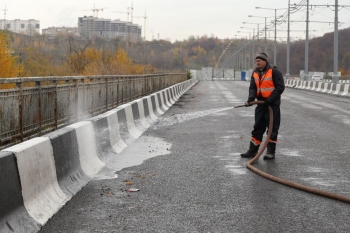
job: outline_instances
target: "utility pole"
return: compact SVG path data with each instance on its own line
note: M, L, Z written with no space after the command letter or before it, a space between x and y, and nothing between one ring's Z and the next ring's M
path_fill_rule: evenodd
M255 33L255 29L253 29L253 33L252 44L252 49L251 53L252 57L251 59L252 63L252 69L254 69L255 63L254 55L255 51L254 53L255 47L255 38L254 40ZM258 32L259 34L259 31Z
M277 24L277 9L275 9L275 26L274 24L275 28L275 30L274 37L275 35L274 44L274 65L276 65L277 59L276 60L277 56L277 50L276 52L277 48L277 40L276 42L277 32L276 28Z
M267 38L267 33L266 18L268 17L265 17L265 30L264 34L265 38L263 39L265 39L264 44L264 51L266 55L267 52L267 41L266 36Z
M304 80L308 80L309 76L308 65L308 51L309 29L309 0L307 0L307 4L306 19L306 31L305 48L305 65L304 76Z
M290 56L290 0L288 0L288 20L287 37L287 56L286 73L286 79L289 79L290 75L290 69L289 71L290 67L290 60L289 62Z
M339 79L338 72L338 0L335 0L335 11L334 28L334 67L332 81L334 83L338 83Z

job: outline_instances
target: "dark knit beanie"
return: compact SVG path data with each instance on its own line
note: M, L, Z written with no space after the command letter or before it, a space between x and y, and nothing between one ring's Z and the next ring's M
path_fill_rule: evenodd
M268 57L266 53L262 52L258 54L255 59L259 59L258 58L265 61L268 61Z

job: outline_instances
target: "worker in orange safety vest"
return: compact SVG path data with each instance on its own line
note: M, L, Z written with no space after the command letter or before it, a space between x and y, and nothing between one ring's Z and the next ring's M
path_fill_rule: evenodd
M264 104L258 104L255 109L255 122L249 148L247 152L240 156L246 158L254 157L257 153L263 138L263 134L268 130L269 118L268 106L271 106L273 113L273 125L271 137L267 145L267 152L263 158L268 160L271 159L275 159L275 154L279 127L281 118L280 113L281 95L285 88L283 76L276 66L269 63L268 60L268 56L262 52L255 57L256 67L251 77L248 99L246 105L249 106L249 103L256 100L260 101L264 101Z

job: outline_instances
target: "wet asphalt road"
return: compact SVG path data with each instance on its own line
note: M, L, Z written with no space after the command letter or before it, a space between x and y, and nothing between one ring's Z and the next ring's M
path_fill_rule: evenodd
M120 154L120 158L130 158L130 167L122 168L117 157L110 165L112 172L101 175L87 185L42 228L41 232L245 232L350 232L350 204L340 202L304 192L267 180L248 170L245 166L247 159L241 159L239 153L247 150L254 121L253 116L254 108L231 108L246 101L248 82L216 81L214 82L200 82L184 95L150 128L131 146L126 149ZM350 99L302 90L287 88L283 95L281 108L282 118L276 161L259 160L254 166L268 173L301 184L350 197L350 145L349 141L350 119ZM141 158L149 158L142 163L133 159L136 155ZM126 192L131 188L137 188L139 192Z

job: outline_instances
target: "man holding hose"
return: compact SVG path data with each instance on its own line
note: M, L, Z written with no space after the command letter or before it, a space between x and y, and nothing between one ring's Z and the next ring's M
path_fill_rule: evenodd
M249 106L249 103L256 100L260 101L264 101L264 104L258 104L255 110L255 122L249 148L247 152L241 155L242 157L247 158L254 157L257 153L263 138L263 135L268 128L269 120L269 115L268 106L271 106L273 113L273 125L271 137L267 145L267 152L263 159L274 159L276 147L279 127L281 118L280 113L281 95L285 88L283 76L276 66L269 63L267 53L260 53L255 57L256 64L256 68L252 74L249 89L249 94L246 106Z

